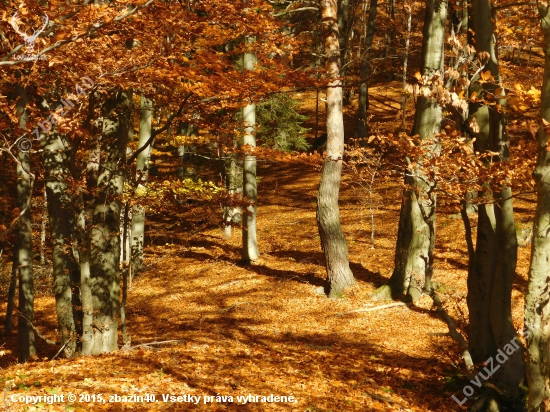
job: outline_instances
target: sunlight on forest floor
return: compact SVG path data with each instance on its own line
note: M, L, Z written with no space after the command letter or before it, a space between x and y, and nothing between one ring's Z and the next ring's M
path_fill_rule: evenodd
M3 346L0 359L4 381L19 388L3 392L5 410L22 410L20 404L10 404L8 394L101 394L108 399L109 395L155 394L158 403L74 403L76 410L216 410L261 411L265 410L312 411L452 411L458 408L450 396L461 392L459 388L452 392L444 383L460 372L462 364L457 347L448 337L429 335L447 333L446 325L431 308L431 301L422 299L413 308L397 307L367 313L337 314L363 307L371 293L389 277L391 271L399 210L400 182L379 184L375 197L375 249L371 248L368 210L362 202L366 194L354 186L350 176L344 176L341 196L342 220L349 242L351 267L358 283L343 299L329 300L314 291L323 282L324 270L315 219L315 197L319 174L312 166L262 164L258 172L261 177L258 233L262 255L258 261L247 267L240 266L240 231L235 229L231 239L224 239L220 228L193 233L176 233L151 219L147 248L147 272L135 279L128 299L127 318L133 346L153 342L176 340L162 345L146 346L103 356L50 361L57 350L41 345L40 360L21 365L16 364L16 334ZM457 320L462 329L466 323L466 273L467 259L463 223L452 216L459 210L443 207L439 210L435 278L447 309ZM297 403L202 403L165 403L161 394L204 396L272 395L296 397ZM37 327L53 338L56 324L53 296L41 294L36 301ZM514 323L519 329L522 324L523 296L517 291L518 283L526 282L529 248L519 248L518 278L513 292ZM517 220L528 220L532 201L516 200ZM45 406L46 410L62 410L60 405Z

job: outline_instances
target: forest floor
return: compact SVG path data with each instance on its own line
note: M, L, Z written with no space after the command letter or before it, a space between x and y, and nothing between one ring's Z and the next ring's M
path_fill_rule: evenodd
M52 360L59 348L49 346L39 340L40 353L36 360L18 365L15 332L0 347L0 378L4 388L0 403L6 411L33 410L124 410L309 411L313 412L344 411L453 411L465 409L469 402L460 408L451 395L462 401L463 366L457 344L445 335L449 328L432 307L431 298L423 297L412 307L399 306L367 312L344 313L364 308L373 292L391 276L401 196L401 178L374 183L374 244L372 244L368 193L356 184L353 174L344 173L340 197L341 219L349 245L350 266L358 283L340 299L330 300L317 292L326 274L315 219L316 195L321 169L305 164L258 162L259 189L258 234L261 258L248 267L240 264L241 231L236 229L229 239L218 226L202 230L187 230L183 222L202 212L194 207L185 215L150 215L146 248L146 272L134 279L128 298L127 322L132 341L132 349L102 356ZM439 290L448 312L456 319L458 328L466 335L467 316L466 293L467 255L464 228L456 206L449 205L438 208L434 282L440 283ZM36 327L55 339L56 317L50 286L37 284ZM530 248L519 248L518 267L512 297L513 320L517 330L523 327L523 293L526 283ZM69 393L76 395L78 401L59 404L24 405L10 401L12 395L64 394L66 400ZM532 220L534 198L520 197L514 202L518 227ZM110 395L155 395L157 402L109 403ZM237 402L237 396L292 396L296 402ZM196 406L186 397L175 403L163 401L162 394L201 396ZM105 404L87 397L102 394ZM205 395L214 400L205 405ZM0 308L5 314L5 302Z

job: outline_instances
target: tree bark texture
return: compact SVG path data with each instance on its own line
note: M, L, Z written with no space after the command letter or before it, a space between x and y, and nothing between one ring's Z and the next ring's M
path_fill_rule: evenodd
M497 187L490 187L487 183L484 195L487 197L487 204L478 206L478 231L474 261L470 264L471 270L468 275L468 304L470 321L469 334L469 344L474 362L483 362L490 357L496 356L497 352L513 339L519 342L512 320L511 311L511 294L517 259L517 240L514 219L511 188L501 185ZM494 81L479 82L479 75L472 80L469 93L476 92L479 98L485 100L470 105L468 124L475 120L480 130L471 130L471 135L476 138L475 149L481 153L491 150L499 154L486 161L507 161L509 157L506 123L504 89L500 84L499 68L495 44L495 25L489 0L479 0L471 2L470 40L474 45L479 57L484 65L483 71L490 71ZM494 390L485 390L482 397L471 407L477 411L489 411L491 403L512 405L521 403L521 392L519 387L523 380L525 372L525 363L522 349L518 350L505 362L494 376L493 384L500 389L500 395ZM501 96L496 93L497 89L501 89ZM488 202L495 202L494 207Z
M19 362L24 362L36 354L35 336L32 323L34 319L34 292L31 214L31 201L34 181L34 177L31 173L30 152L18 151L17 178L16 201L20 214L18 225L16 250L17 256L17 271L19 276L18 333ZM28 117L26 107L28 100L27 90L20 86L16 86L16 93L19 98L16 104L17 114L20 118L20 128L25 130Z
M123 190L124 178L123 170L119 167L124 162L129 131L131 127L131 93L120 91L115 96L107 101L104 108L106 113L116 112L116 117L107 116L103 119L102 148L102 154L97 185L99 196L96 200L93 213L90 246L90 271L89 286L92 297L92 314L91 330L83 332L90 334L92 341L88 348L92 355L117 350L117 334L120 309L120 226L121 198Z
M36 349L34 332L32 324L34 320L34 298L33 265L32 237L30 203L33 186L33 178L30 174L30 153L21 151L18 154L19 162L17 166L17 205L20 210L25 212L20 217L17 238L19 282L19 304L18 333L19 361L24 362L36 354Z
M243 139L243 145L248 145L253 149L244 157L243 170L243 196L247 198L250 203L242 218L242 260L246 262L258 259L259 255L256 227L257 209L257 199L256 156L251 154L256 146L255 130L256 120L256 112L254 103L249 103L243 110L243 119L245 126L245 133ZM254 70L256 62L255 56L250 53L244 53L244 70Z
M329 83L327 89L327 148L318 195L317 214L317 223L323 252L325 256L327 275L325 286L325 293L330 297L340 297L345 290L354 284L355 280L349 266L347 242L340 223L338 200L342 168L342 161L344 149L344 129L342 105L342 88L340 78L340 54L338 38L337 5L336 0L322 0L321 4L323 20L324 47L327 58L327 68Z
M144 270L143 257L145 222L145 208L138 202L132 206L131 221L131 270L133 274L139 273ZM140 106L140 123L138 149L144 146L151 136L152 126L152 102L144 96L141 96ZM144 195L146 191L145 187L148 180L148 172L150 155L152 148L152 144L137 155L137 168L136 166L138 187L136 193L138 198Z
M401 209L396 246L394 270L388 282L373 294L372 300L389 300L404 296L413 301L419 298L424 289L429 291L433 264L433 249L435 242L435 220L436 204L435 185L421 169L422 159L418 159L418 165L406 170L404 182L405 187ZM421 71L423 76L431 77L438 71L443 74L445 30L447 17L447 3L428 0L426 4L426 11L423 32ZM433 138L440 131L442 118L442 109L436 96L418 96L412 135L419 135L422 141ZM435 140L429 156L438 156L439 147Z
M548 149L549 135L542 124L538 132L538 152L537 161L533 176L536 182L537 196L537 207L534 220L532 250L527 291L525 298L525 324L529 326L531 330L527 342L527 377L529 389L528 406L528 412L535 412L544 411L550 400L550 292L548 286L548 277L550 273L550 153ZM550 5L538 4L541 21L541 25L544 36L545 67L542 87L541 104L541 118L550 123Z
M69 358L75 353L77 346L77 335L81 335L81 327L82 317L80 297L80 268L72 253L72 242L74 238L75 218L75 211L73 207L73 201L68 183L70 175L66 153L66 148L62 137L57 133L53 132L43 136L42 145L42 158L46 175L46 187L48 211L52 244L52 253L54 288L59 331L61 344L65 346L64 355Z

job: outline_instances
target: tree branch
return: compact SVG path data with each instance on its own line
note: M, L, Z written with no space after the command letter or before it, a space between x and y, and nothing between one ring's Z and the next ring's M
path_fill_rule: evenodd
M56 49L62 46L76 41L79 39L90 36L99 30L110 25L114 22L118 22L136 13L137 11L147 7L155 1L153 0L149 0L145 3L135 7L127 13L114 19L104 23L95 23L88 27L88 28L85 32L71 38L59 41L36 54L32 58L16 60L6 60L23 47L23 44L19 45L0 61L0 66L12 66L28 62L32 62L36 60L41 56L52 50Z
M169 116L165 124L162 128L152 130L150 138L146 141L144 145L139 148L134 153L126 162L127 165L131 164L138 156L142 152L149 146L150 146L157 135L168 129L172 123L173 119L181 115L182 112L185 105L188 100L192 95L190 92L184 99L180 105L179 109L176 113Z

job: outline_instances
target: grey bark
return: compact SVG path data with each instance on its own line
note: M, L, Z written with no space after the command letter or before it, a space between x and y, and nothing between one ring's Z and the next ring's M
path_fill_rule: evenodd
M511 189L505 185L493 188L486 184L484 196L496 203L495 207L489 204L480 205L478 209L478 231L474 261L470 264L471 270L468 275L468 304L470 321L469 334L469 342L474 362L484 361L513 339L518 339L511 318L511 294L517 258L517 241L514 220ZM470 25L474 35L470 37L478 53L484 52L488 58L484 60L485 66L483 70L489 70L495 80L483 83L478 82L479 77L473 79L469 94L475 91L481 99L489 99L488 93L496 95L496 89L501 88L498 63L495 44L495 27L489 0L472 1L472 18ZM469 105L470 120L475 119L480 128L479 132L472 131L472 135L476 137L475 148L480 153L490 150L499 153L492 161L507 161L509 157L504 110L499 111L484 102ZM493 383L502 392L499 396L495 390L485 390L482 397L471 407L473 411L490 411L490 403L504 405L521 404L521 392L519 387L523 380L525 369L523 350L517 350L501 367L494 377ZM504 96L497 96L495 102L504 107L505 103Z
M372 47L375 31L376 33L375 23L378 5L378 0L371 0L367 26L367 30L365 36L364 45L365 49L361 60L360 77L361 81L359 87L358 106L356 130L356 136L359 137L367 137L367 113L369 108L368 91L368 78L370 71L370 48Z
M407 36L405 42L405 53L403 61L403 65L402 94L401 102L402 116L402 123L401 128L404 129L406 120L406 102L407 100L405 92L406 87L407 83L407 70L409 54L412 17L412 6L405 4L405 8L407 12Z
M145 208L137 202L132 208L131 217L132 221L131 228L131 270L134 275L144 270L143 257L145 222ZM142 147L147 143L151 136L152 128L152 102L144 96L141 96L140 105L140 123L138 149ZM139 197L141 191L145 191L145 187L148 180L148 174L150 155L153 143L137 155L137 177L138 187L137 192Z
M420 297L423 290L431 292L431 273L433 269L433 249L435 241L435 217L436 205L435 184L420 167L424 159L417 159L418 165L406 171L404 180L405 186L399 221L395 257L394 270L388 282L377 290L370 299L377 300L389 300L403 296L413 301ZM445 29L447 17L447 3L427 0L423 34L421 72L423 76L431 77L438 71L443 74ZM412 134L417 135L424 141L431 139L441 130L442 109L436 96L419 96L417 100L414 124ZM428 156L437 156L440 149L435 139Z
M33 261L31 215L30 211L34 177L31 173L30 152L19 151L17 166L17 189L16 204L20 211L17 234L17 270L19 275L18 334L19 362L24 362L36 354L35 336L32 323L34 319L34 294ZM20 119L20 128L25 130L28 117L26 107L28 100L27 89L17 85L16 92L19 98L16 104L16 111Z
M4 327L6 337L12 332L13 324L13 312L15 305L15 296L17 284L17 280L18 268L19 265L18 260L18 251L17 244L14 244L13 249L13 253L11 274L10 283L8 291L8 298L7 305L5 322Z
M72 241L74 237L73 230L75 226L75 214L69 183L70 174L65 144L61 135L55 132L44 135L42 142L42 158L46 175L46 187L48 211L52 244L52 253L54 288L58 326L61 344L64 345L64 355L69 358L74 354L77 348L77 335L81 334L81 327L82 317L80 297L80 268L72 254Z
M258 259L259 254L256 227L257 207L257 189L256 166L256 158L253 154L253 148L256 147L255 128L256 121L255 104L250 102L243 110L243 119L245 126L245 133L243 139L243 145L250 145L252 150L245 155L243 166L243 196L248 199L249 205L243 215L242 238L242 260L245 262ZM256 62L255 56L250 53L244 53L244 70L254 70Z
M342 168L342 161L344 150L344 129L342 105L342 88L340 78L340 53L338 39L337 5L335 0L321 0L323 20L324 48L327 59L327 71L329 82L327 89L327 147L317 199L317 221L321 244L326 263L327 277L325 283L325 293L332 298L340 297L344 291L353 285L355 281L349 265L348 256L348 245L340 221L338 200Z
M228 191L231 196L235 195L242 194L243 170L243 163L234 154L230 154L225 161L224 168L224 175L225 185ZM240 207L236 207L229 205L224 207L224 236L227 238L231 237L232 233L232 227L236 224L240 224L242 221L242 211Z
M537 206L534 219L532 249L527 290L525 298L525 324L530 326L531 330L527 340L527 380L529 385L528 412L536 412L543 411L545 400L550 399L550 293L548 287L548 275L550 271L550 153L547 149L549 138L547 128L540 126L538 133L538 151L536 165L533 176L536 182L537 198ZM538 7L544 39L545 66L541 96L541 118L550 123L550 6L539 3Z
M92 298L92 313L91 330L83 331L91 336L91 341L87 348L92 355L117 350L117 334L120 309L120 273L119 269L120 259L120 222L121 202L124 180L124 173L120 166L124 163L126 152L126 146L131 125L131 92L118 91L115 96L106 102L104 109L107 116L103 120L102 147L102 161L99 166L99 175L97 183L98 193L93 212L90 247L90 272L89 285ZM111 112L117 109L117 117L112 117Z
M24 362L36 354L36 349L34 332L32 323L34 320L34 298L33 265L32 237L30 203L34 178L30 174L30 153L21 151L18 154L19 162L17 166L17 206L23 213L20 217L19 225L17 235L19 281L18 332L19 362Z

